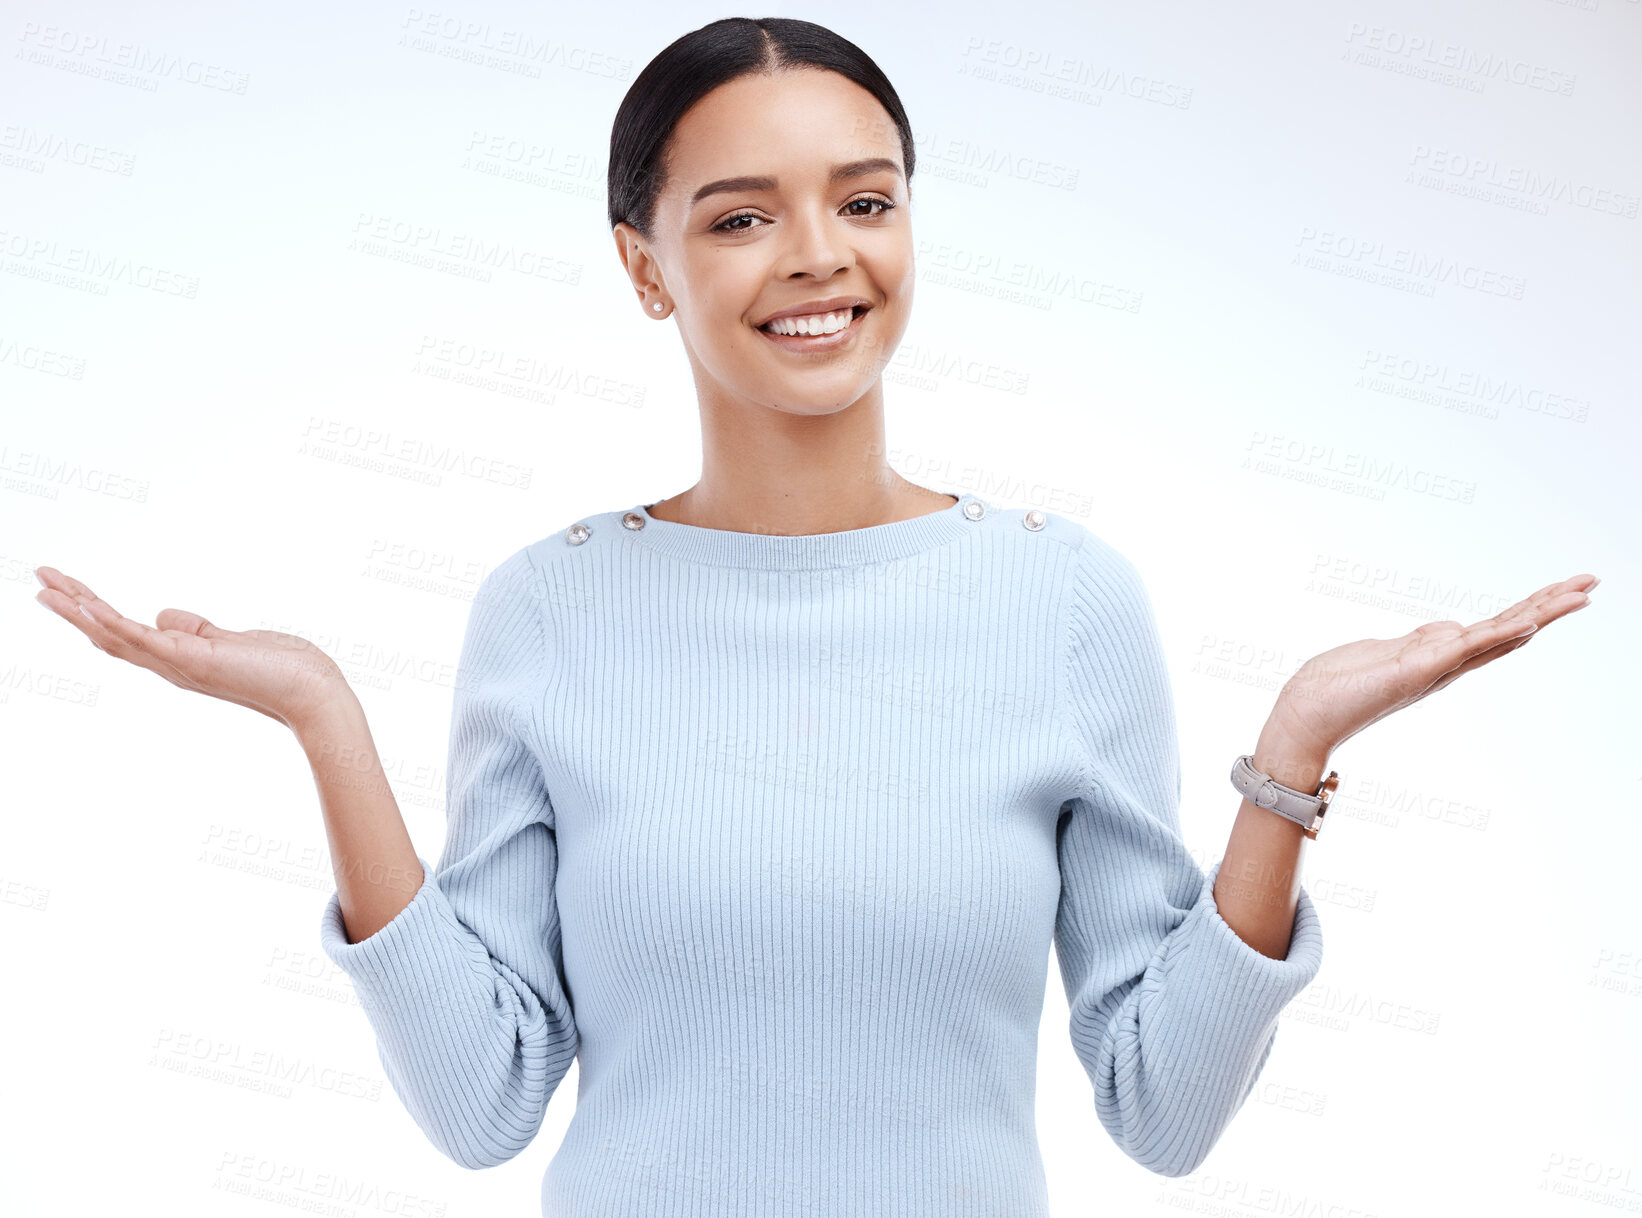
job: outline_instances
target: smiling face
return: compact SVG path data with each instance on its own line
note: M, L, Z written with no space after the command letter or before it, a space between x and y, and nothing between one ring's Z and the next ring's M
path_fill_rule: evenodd
M655 210L655 243L644 242L628 224L618 225L618 245L646 310L656 298L671 302L703 395L798 414L826 414L850 406L875 388L908 323L914 280L909 198L898 128L872 94L835 72L805 68L739 78L712 91L688 111L674 129L667 157L668 182ZM759 324L794 307L838 298L862 302L871 307L834 310L851 320L841 333L819 337L771 336ZM832 329L844 318L836 316L820 328Z

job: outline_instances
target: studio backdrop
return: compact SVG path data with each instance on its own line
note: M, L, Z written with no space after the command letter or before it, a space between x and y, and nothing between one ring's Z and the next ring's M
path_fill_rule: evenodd
M823 22L863 47L895 83L915 128L916 308L884 380L890 466L921 486L1071 517L1130 557L1151 590L1180 718L1183 834L1205 869L1218 858L1239 801L1225 777L1297 665L1337 643L1489 617L1546 584L1586 571L1603 576L1602 603L1342 746L1328 831L1306 847L1303 881L1323 920L1322 971L1282 1014L1272 1056L1246 1105L1200 1170L1165 1179L1126 1159L1100 1126L1051 963L1038 1042L1036 1119L1056 1214L1594 1215L1642 1210L1638 756L1637 575L1642 2L1184 4L974 4L762 11ZM438 1154L393 1094L353 987L320 951L318 913L335 884L309 766L285 727L115 663L29 602L42 563L70 573L133 619L186 608L229 628L289 631L325 649L358 692L418 852L434 859L445 836L447 747L457 652L478 584L505 556L586 516L676 495L699 474L700 418L676 324L647 319L618 260L604 209L610 123L636 72L671 40L731 10L685 5L325 4L5 3L0 18L0 607L7 794L0 849L7 1095L0 1116L9 1212L108 1212L134 1203L176 1214L527 1215L577 1102L574 1067L518 1160L475 1174Z

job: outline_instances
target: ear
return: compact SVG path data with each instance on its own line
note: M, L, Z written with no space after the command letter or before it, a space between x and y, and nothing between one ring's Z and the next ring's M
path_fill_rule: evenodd
M627 222L621 221L613 228L613 236L619 257L642 306L648 296L665 295L665 287L656 264L647 251L637 230Z

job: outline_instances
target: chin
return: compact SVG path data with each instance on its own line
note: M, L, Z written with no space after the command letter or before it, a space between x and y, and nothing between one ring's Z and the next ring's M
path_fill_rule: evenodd
M871 385L831 388L818 384L804 385L772 378L738 396L746 400L785 414L816 417L830 415L846 409L862 399L871 389Z
M768 408L785 414L810 417L819 417L837 413L848 408L860 399L861 395L856 395L848 400L817 402L796 400L788 396L770 402Z

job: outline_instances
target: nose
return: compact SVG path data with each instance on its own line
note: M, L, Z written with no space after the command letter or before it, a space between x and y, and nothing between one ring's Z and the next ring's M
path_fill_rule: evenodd
M806 275L823 280L850 267L853 257L842 220L832 216L822 208L797 211L785 227L785 238L777 268L778 277L785 278Z

